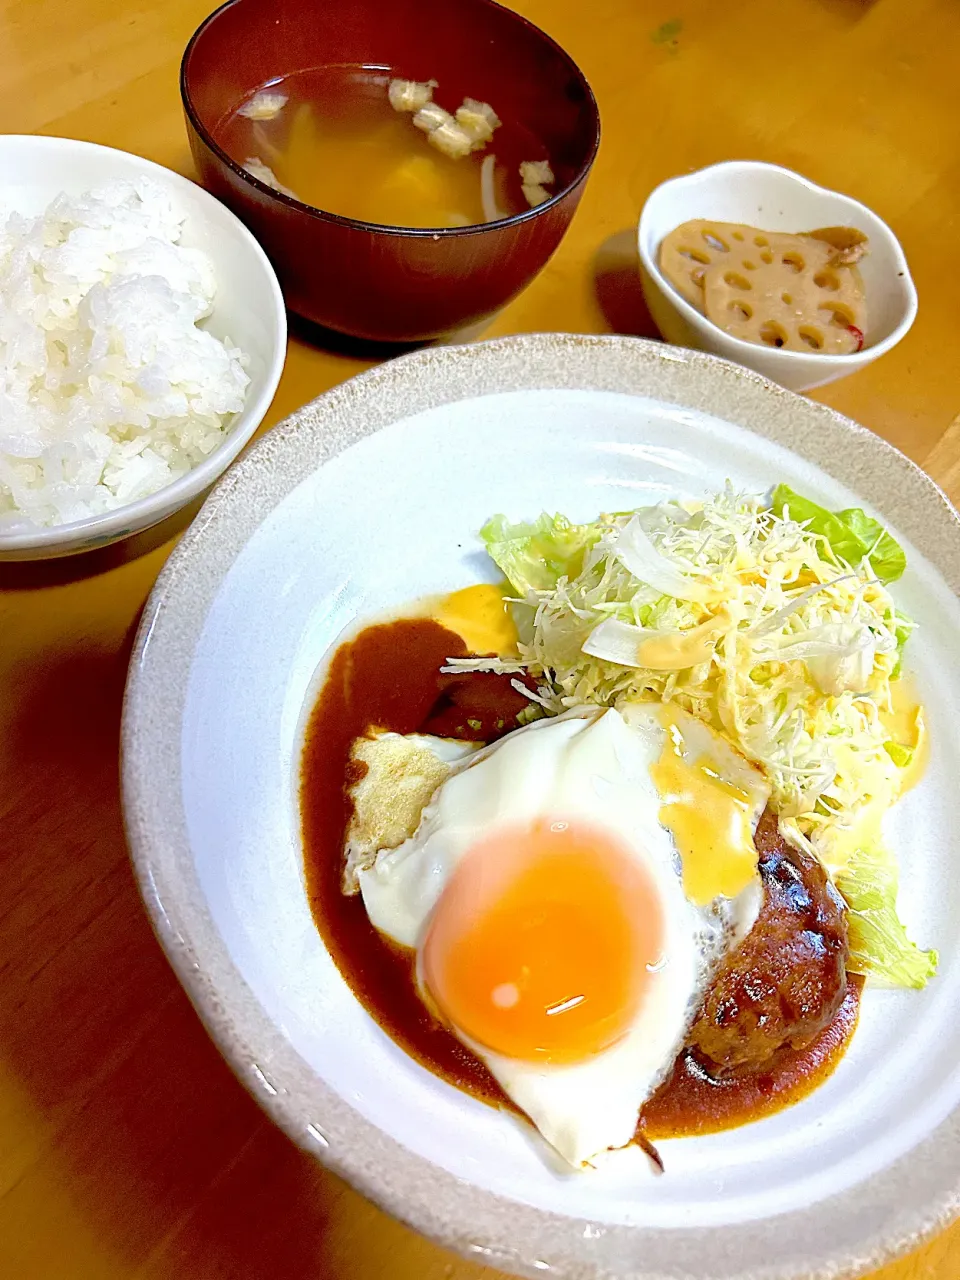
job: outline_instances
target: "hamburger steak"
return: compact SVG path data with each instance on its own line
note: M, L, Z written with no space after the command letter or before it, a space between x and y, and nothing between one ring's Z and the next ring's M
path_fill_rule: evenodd
M780 834L776 817L768 808L762 816L755 835L764 898L756 923L741 943L725 957L690 1032L687 1046L701 1066L714 1077L756 1072L772 1065L781 1049L803 1049L833 1020L846 993L847 922L845 905L817 859L789 845Z

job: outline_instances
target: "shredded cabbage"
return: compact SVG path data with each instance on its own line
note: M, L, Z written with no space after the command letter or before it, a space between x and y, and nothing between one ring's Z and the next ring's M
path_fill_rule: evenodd
M497 515L481 531L487 549L515 591L521 661L542 680L536 700L552 714L586 704L617 705L646 696L674 702L717 729L764 772L772 786L772 802L786 836L821 859L850 902L859 964L903 985L922 984L936 966L934 953L918 953L896 918L896 869L879 847L879 818L897 799L910 748L892 741L881 714L890 708L890 683L899 671L903 647L913 624L897 611L885 584L902 574L906 557L892 536L858 508L833 514L779 485L770 504L728 489L692 510L673 501L576 525L558 514L515 526Z

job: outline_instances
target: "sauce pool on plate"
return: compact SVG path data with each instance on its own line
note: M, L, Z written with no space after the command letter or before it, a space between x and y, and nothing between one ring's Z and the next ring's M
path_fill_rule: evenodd
M516 725L516 715L529 703L502 677L488 676L479 681L444 677L438 671L448 657L464 656L467 648L460 636L427 617L370 626L336 650L307 729L302 765L301 805L307 886L312 913L329 952L355 995L386 1032L412 1056L446 1080L487 1101L506 1105L506 1099L484 1066L430 1015L415 990L412 954L388 943L369 922L360 896L346 897L341 890L344 837L351 810L344 791L353 740L374 725L401 733L423 732L452 737L493 739Z

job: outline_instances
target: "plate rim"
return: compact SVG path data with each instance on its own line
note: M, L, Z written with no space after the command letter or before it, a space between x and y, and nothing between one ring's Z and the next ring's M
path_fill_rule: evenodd
M300 481L358 441L416 412L483 394L530 389L590 389L638 394L644 381L681 391L666 402L701 409L755 432L821 467L877 507L922 510L922 518L891 520L939 570L956 595L960 590L960 518L940 488L899 450L860 424L719 357L620 335L525 334L466 346L429 347L381 364L325 392L261 438L220 481L164 566L145 605L134 645L123 706L121 742L123 815L135 873L154 931L202 1022L240 1081L291 1139L395 1217L441 1244L479 1262L533 1278L550 1270L563 1280L831 1280L860 1275L917 1247L960 1213L960 1107L913 1149L871 1178L802 1210L722 1227L659 1229L606 1225L535 1209L465 1183L388 1137L321 1080L272 1023L233 964L205 906L178 811L180 734L161 731L179 726L193 647L215 591L259 524ZM931 1194L904 1208L905 1190L947 1156ZM827 1210L839 1240L813 1260L808 1245L824 1239ZM777 1261L769 1244L786 1233L805 1245ZM351 1137L326 1144L317 1113ZM823 466L823 446L839 432L849 443ZM892 476L899 482L895 494L869 499ZM153 819L161 811L173 814L163 827Z

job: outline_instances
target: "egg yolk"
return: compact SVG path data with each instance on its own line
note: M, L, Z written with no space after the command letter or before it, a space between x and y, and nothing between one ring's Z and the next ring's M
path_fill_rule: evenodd
M421 952L421 978L444 1021L488 1049L513 1059L568 1064L584 1060L614 1045L628 1031L663 960L664 914L658 890L643 861L630 848L602 829L574 821L542 819L530 826L502 828L474 845L462 859L437 902Z

